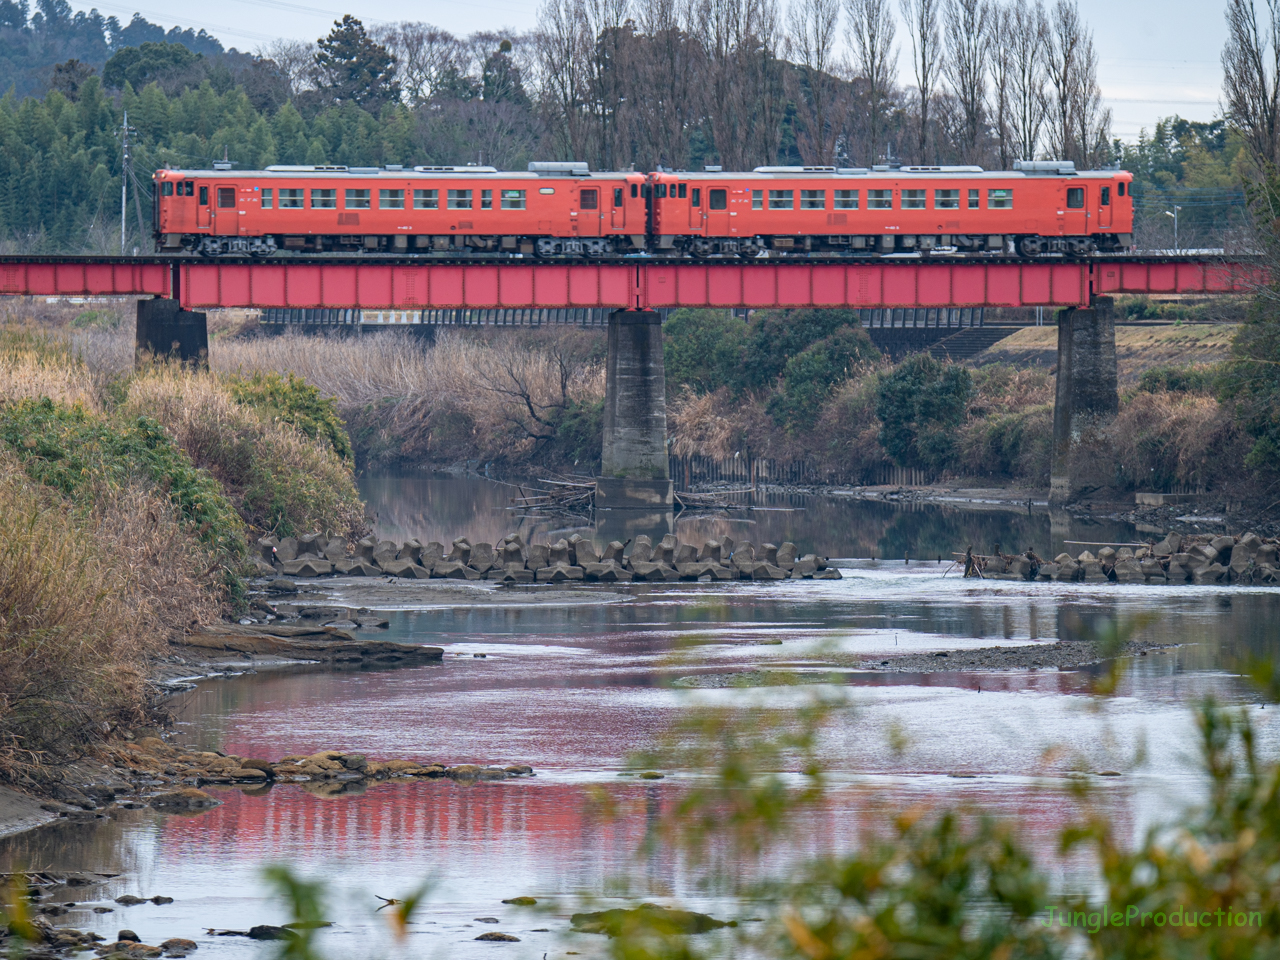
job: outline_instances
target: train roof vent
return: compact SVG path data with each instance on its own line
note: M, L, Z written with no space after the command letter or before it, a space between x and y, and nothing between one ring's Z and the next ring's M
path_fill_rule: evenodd
M233 163L229 161L213 161L213 169L216 171L228 171L232 169Z
M586 176L589 172L589 165L585 162L529 162L528 171L541 175L554 174L564 174Z
M457 166L423 165L413 167L415 172L424 173L465 173L469 174L476 173L494 173L498 172L496 167L475 165Z
M704 165L704 172L719 173L723 171L723 165Z
M776 173L783 174L806 173L832 173L836 172L836 168L832 166L762 166L754 168L753 172L758 173Z
M952 165L918 166L906 166L899 168L902 173L979 173L984 172L982 167L974 165Z
M348 170L348 167L344 165L271 165L264 168L268 172L344 172Z
M1035 161L1015 160L1012 169L1025 173L1032 173L1066 175L1074 175L1076 171L1074 161L1061 160Z
M381 168L370 166L357 166L353 167L348 167L347 172L356 175L375 175L381 172Z

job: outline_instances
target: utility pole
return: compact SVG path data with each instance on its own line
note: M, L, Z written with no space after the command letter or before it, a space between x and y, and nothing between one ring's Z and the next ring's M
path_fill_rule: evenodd
M121 199L120 240L120 255L124 256L126 252L126 224L127 202L127 187L130 171L130 159L129 128L127 114L127 109L123 113L122 132L122 163L121 178L122 182Z
M1182 207L1178 205L1174 205L1172 212L1165 210L1165 214L1172 217L1174 222L1174 248L1175 252L1179 252L1178 223L1178 214Z

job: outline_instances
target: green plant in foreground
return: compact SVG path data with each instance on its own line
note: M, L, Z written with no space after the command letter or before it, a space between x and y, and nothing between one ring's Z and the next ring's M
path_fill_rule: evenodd
M338 411L336 398L322 396L318 388L292 373L283 376L274 372L256 372L251 377L231 376L225 379L233 400L241 405L249 406L291 425L304 436L326 442L341 460L351 462L354 458L351 443Z
M69 406L43 398L0 405L0 440L14 451L30 478L50 486L84 508L91 507L99 485L118 490L136 477L154 484L165 493L198 537L224 557L236 561L244 556L244 528L238 514L210 474L195 467L157 422L147 417L111 418L92 414L79 405Z

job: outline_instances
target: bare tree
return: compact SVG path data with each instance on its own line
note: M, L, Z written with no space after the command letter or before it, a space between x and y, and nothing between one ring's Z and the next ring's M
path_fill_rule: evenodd
M987 109L995 138L998 163L1002 170L1009 170L1012 159L1014 136L1014 83L1016 72L1016 63L1012 39L1014 17L1011 7L998 5L991 8L990 23L992 36L990 66L992 85Z
M1049 30L1046 14L1039 0L1033 6L1025 0L1012 0L1007 7L1007 35L1001 45L1007 46L1012 60L1010 88L1011 141L1012 151L1020 159L1035 160L1037 155L1042 131L1048 108L1047 80L1045 66Z
M888 0L845 0L847 19L847 41L854 57L854 69L866 85L869 104L868 128L869 132L869 162L873 164L879 159L885 107L897 73L897 50L894 45L896 28L894 18Z
M1267 0L1266 23L1260 25L1254 0L1228 0L1226 14L1229 36L1221 55L1224 77L1224 92L1228 115L1244 135L1254 160L1274 165L1280 157L1280 89L1280 13L1274 0Z
M1111 111L1102 107L1102 95L1097 79L1097 56L1091 33L1086 30L1080 43L1073 94L1074 100L1072 111L1075 127L1074 134L1078 147L1080 161L1085 168L1096 168L1111 160L1110 129Z
M594 129L594 144L597 164L608 171L616 168L625 121L624 111L629 104L624 92L629 88L627 46L633 29L628 22L629 0L581 0L582 26L590 53L586 63L587 84L590 95L590 108Z
M781 137L781 119L785 100L778 51L778 15L775 0L702 0L697 15L699 34L707 59L708 122L721 163L733 169L745 169L775 160Z
M635 0L638 34L631 62L634 86L629 114L634 148L632 160L643 169L651 169L660 164L669 168L683 168L689 165L689 133L701 122L705 100L703 89L706 65L701 46L692 34L691 23L692 4L687 0Z
M461 63L461 51L459 41L449 32L426 23L408 21L375 27L370 35L389 50L396 58L397 74L402 90L412 104L427 102L435 91L442 77L450 69L461 71L466 69Z
M797 110L797 147L806 165L833 165L841 119L838 115L841 101L842 85L835 76L837 32L841 0L793 0L788 15L787 58L796 64L797 70L791 74L793 90L792 100Z
M929 106L939 80L941 52L938 21L942 0L900 0L902 12L911 41L913 72L917 90L919 131L917 162L928 163L931 157L929 146Z
M985 0L951 0L944 9L944 39L946 48L943 69L962 114L962 120L956 141L963 163L976 163L983 157L986 128L986 92L988 59L991 47L992 8Z
M278 39L258 49L258 54L265 59L272 60L289 83L291 96L315 87L315 63L316 43L283 39Z
M1073 114L1078 100L1076 93L1080 66L1079 61L1085 30L1075 0L1056 0L1049 16L1049 38L1046 62L1046 73L1052 92L1049 132L1049 148L1056 158L1079 160L1075 136L1076 120Z
M585 65L590 52L585 41L585 15L582 0L545 0L538 17L537 57L543 108L550 132L563 159L586 159L588 155L588 116L589 78Z

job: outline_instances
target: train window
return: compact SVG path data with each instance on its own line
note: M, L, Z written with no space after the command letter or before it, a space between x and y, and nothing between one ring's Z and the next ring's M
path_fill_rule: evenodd
M472 191L469 189L449 189L447 192L447 209L472 209Z
M367 189L345 189L345 209L370 209L370 191ZM284 206L283 201L283 195L284 191L282 191L282 206Z
M500 190L500 205L501 209L512 210L522 210L526 208L526 195L524 190ZM617 205L621 205L621 197L619 196Z
M630 187L630 194L632 198L636 198L638 195L638 184L632 183Z
M543 187L539 189L539 193L545 195L552 195L555 193L555 189L551 187Z
M888 189L868 190L868 209L892 209L892 195L893 191Z
M678 198L686 198L687 194L686 195L687 185L684 183L680 183L678 186Z
M303 190L299 188L281 188L279 191L279 206L282 208L303 208Z
M613 189L613 207L623 207L623 188L618 187Z
M988 189L988 209L1012 209L1013 205L1012 189Z
M194 186L194 181L185 181L184 186L185 188L184 195L189 197L193 196Z
M695 208L700 207L701 195L701 188L693 188L691 194L691 206Z
M801 209L805 209L820 210L825 209L825 191L821 190L801 190Z
M901 205L903 209L924 209L926 206L926 190L918 189L902 189L901 194L902 201Z
M235 208L236 204L236 192L234 187L219 187L217 190L217 206L220 208Z
M1084 206L1084 187L1067 188L1067 208L1082 209Z
M1125 196L1126 190L1126 185L1124 182L1120 182L1117 186L1117 191L1119 196Z
M199 194L198 201L200 205L207 205L209 201L208 187L203 185L199 189Z
M727 191L724 189L710 189L708 192L708 205L710 210L723 210L727 209ZM760 209L755 204L755 199L753 199L753 209ZM753 198L757 197L759 191L753 191Z
M960 203L958 189L937 189L934 191L935 199L935 209L959 209Z
M413 192L413 209L438 209L438 190L434 189L415 189Z
M595 189L584 189L580 191L579 205L581 210L593 210L598 209L598 191Z
M312 189L310 192L310 204L312 209L336 209L336 189Z
M486 190L481 190L481 209L490 210L492 209L492 190Z
M834 209L842 210L859 209L859 190L836 190L834 193Z
M173 183L169 181L163 181L161 185L161 195L166 197L174 195Z
M790 210L794 208L794 191L788 190L769 190L769 209L774 210Z
M752 210L763 210L763 190L751 190L752 200Z
M1100 206L1109 206L1111 201L1111 188L1105 186L1100 189Z
M975 210L980 208L980 189L968 189L968 209Z
M274 191L270 188L264 188L261 192L261 205L263 209L271 209L273 206L273 197Z
M379 189L379 209L404 209L404 193L403 189Z
M664 199L667 197L667 185L664 183L660 183L656 185L655 184L654 193L655 198Z

